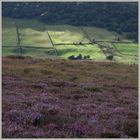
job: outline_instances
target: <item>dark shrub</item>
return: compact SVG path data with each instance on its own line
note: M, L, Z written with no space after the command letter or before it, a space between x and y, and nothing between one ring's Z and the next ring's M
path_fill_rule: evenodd
M24 70L23 70L25 74L27 74L33 72L35 70L32 68L24 68Z
M37 115L33 121L33 125L36 126L40 126L43 120L43 116L42 115L38 115L38 117Z
M50 75L54 72L44 69L39 71L43 74Z
M129 136L136 138L138 138L138 121L134 119L130 119L132 120L126 120L121 124L123 125L122 128L125 133Z
M44 86L48 86L46 84L42 83L36 83L31 85L33 86L32 87L36 89L44 89L46 87Z
M120 138L120 134L116 132L105 132L101 134L101 138Z
M87 97L89 96L76 94L71 97L75 100L79 100L81 98L89 98Z
M78 79L78 77L73 77L69 80L74 81Z
M113 55L110 55L106 56L106 59L111 61L113 59Z
M69 55L68 59L75 59L74 55L70 56Z
M45 108L41 110L41 114L43 115L43 125L50 124L50 123L54 123L60 127L61 127L66 123L70 120L68 118L63 116L60 114L59 115L59 111L56 109L54 108L50 109L52 108L48 109L45 109Z
M88 56L84 56L84 59L88 58L86 57Z
M7 56L8 58L17 59L25 59L25 57L23 56L13 55L9 55L11 56Z
M82 55L80 53L77 57L77 59L82 59Z
M88 87L84 89L87 90L91 92L102 92L102 90L100 88L96 87Z

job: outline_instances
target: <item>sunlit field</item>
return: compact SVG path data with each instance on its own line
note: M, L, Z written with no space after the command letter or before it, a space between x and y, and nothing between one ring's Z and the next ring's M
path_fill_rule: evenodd
M2 46L3 56L12 55L17 55L18 53L16 45L17 43L16 31L15 27L14 22L16 22L18 26L20 34L20 39L21 39L20 43L23 49L22 54L24 56L30 56L42 58L46 57L56 57L56 54L54 48L55 47L57 51L57 55L58 57L67 59L69 56L73 55L78 56L80 53L83 57L89 55L92 60L97 61L107 61L105 55L102 51L97 44L89 45L72 45L74 43L80 43L78 42L87 43L94 38L96 40L108 41L109 40L115 40L117 34L123 41L128 41L123 36L119 35L117 33L106 30L101 28L93 27L79 27L68 25L45 25L42 23L36 20L27 20L19 19L3 18L2 23L3 23L2 38ZM115 62L132 63L137 63L138 59L138 46L136 43L126 44L122 44L124 43L120 44L115 44L116 47L120 53L119 52L119 55L117 51L113 54L115 54L114 59ZM53 46L53 45L54 44L58 44L61 43L65 45L57 45ZM48 35L48 32L51 38L51 39L50 41L50 39ZM68 44L66 43L71 43L71 45L66 45ZM52 44L51 40L53 41L53 44Z

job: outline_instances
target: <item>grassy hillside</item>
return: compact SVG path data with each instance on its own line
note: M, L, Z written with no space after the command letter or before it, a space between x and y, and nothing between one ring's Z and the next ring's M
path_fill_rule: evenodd
M133 138L138 138L138 65L128 65L116 63L111 63L87 61L75 61L55 59L38 59L26 57L3 57L2 68L3 72L2 81L2 134L3 138L48 138L52 137L81 138Z
M15 46L16 44L16 32L15 27L13 22L14 21L8 18L4 19L2 21L2 45L7 46L11 45L9 46Z
M22 50L23 48L22 54L23 56L44 57L52 57L55 55L55 51L53 46L46 31L49 33L52 39L53 43L74 43L83 42L81 43L89 42L89 38L91 39L107 41L105 40L115 40L117 34L122 41L128 41L127 39L120 35L114 32L111 32L102 28L92 27L79 27L67 25L45 25L42 23L36 20L23 20L7 18L3 18L2 23L2 48L3 56L12 55L16 55L18 54L18 50L16 46L17 42L16 35L16 29L14 23L15 20L19 28ZM55 46L58 52L58 56L62 58L67 58L72 55L76 55L76 56L80 54L85 55L89 55L91 56L89 57L95 61L107 61L106 57L98 45L63 45L59 46ZM118 51L115 51L115 54L114 61L126 63L137 63L137 59L138 46L136 43L130 44L116 44ZM88 36L84 33L82 29L88 34ZM122 53L117 53L120 52Z
M17 3L7 2L3 2L2 9L2 16L7 17L13 17L23 19L27 18L28 19L35 18L33 19L38 19L43 22L51 25L66 24L78 26L84 25L87 26L95 26L111 30L111 31L115 31L119 33L123 33L125 32L128 37L135 40L136 41L138 41L138 2L132 2L134 1L130 2L98 2L66 2L42 2L44 3L38 2L24 2L20 3L16 2Z

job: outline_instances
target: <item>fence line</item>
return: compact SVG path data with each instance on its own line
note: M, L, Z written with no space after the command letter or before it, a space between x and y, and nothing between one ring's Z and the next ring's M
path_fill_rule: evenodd
M84 43L80 42L81 43L56 43L53 45L81 45L92 44L94 43L88 42Z
M52 49L55 50L51 47L39 47L29 46L25 46L21 45L22 49L26 48L33 49L31 48L36 49ZM4 45L4 46L1 47L10 47L8 48L12 47L10 48L14 47L13 48L18 46L8 46Z
M53 41L50 35L45 26L44 25L45 31L47 34L50 40L53 47L55 51L56 57L58 54L58 52L54 45Z
M87 33L82 27L79 27L83 32L87 38L88 38L91 43L93 42L93 41Z

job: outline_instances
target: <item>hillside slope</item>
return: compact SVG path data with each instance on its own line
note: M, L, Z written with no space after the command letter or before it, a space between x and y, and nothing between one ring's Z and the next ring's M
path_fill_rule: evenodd
M138 137L138 65L126 65L122 64L97 62L89 61L74 61L54 59L35 59L28 57L3 57L2 68L3 73L2 78L2 134L3 138L44 138L57 137L78 138L82 137L87 138L123 138Z
M17 36L16 32L15 21L18 26L19 31L20 35L20 46L22 46L22 55L25 56L31 56L44 58L48 57L52 57L56 56L56 51L55 53L54 47L56 48L57 52L57 56L61 57L62 58L67 58L72 55L79 56L77 55L82 54L82 56L86 56L89 55L91 59L95 60L96 61L107 61L106 56L102 51L97 44L88 45L75 45L72 43L86 43L91 42L92 39L106 41L110 40L111 41L115 40L118 35L122 42L127 41L131 41L132 40L128 40L121 35L120 35L115 32L111 32L107 30L102 28L92 27L79 26L63 25L47 25L34 19L31 20L23 19L3 18L2 23L3 27L2 32L2 46L3 56L12 55L19 55L19 53L17 45ZM137 63L138 59L138 47L137 43L125 44L115 44L115 46L112 46L112 44L103 42L102 45L106 45L112 47L113 47L114 53L114 61L118 62L129 63ZM62 43L62 45L57 46L58 45L53 46L53 45L59 43L57 44ZM51 38L53 43L52 45L52 43L48 35L48 32ZM70 43L73 45L66 45L68 44L66 43ZM125 54L127 55L122 55Z
M138 2L3 2L2 9L3 18L4 17L10 17L23 19L27 18L29 19L33 18L38 19L44 22L44 23L53 25L68 24L78 26L95 26L103 28L120 33L124 33L125 32L129 38L133 39L138 42Z

